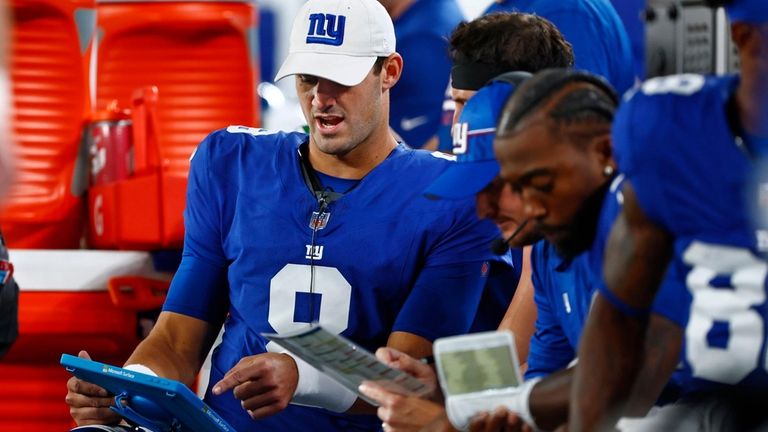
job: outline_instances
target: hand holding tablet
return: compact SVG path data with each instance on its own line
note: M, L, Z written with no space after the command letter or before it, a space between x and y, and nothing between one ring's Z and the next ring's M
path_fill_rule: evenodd
M67 371L81 379L104 388L115 396L115 404L111 409L130 422L157 432L233 432L234 428L212 410L189 389L183 383L77 357L63 353L60 362Z
M460 430L467 430L471 419L480 412L491 411L500 406L504 406L515 412L521 412L522 408L521 387L522 379L512 333L505 331L472 334L438 339L434 345L435 358L441 387L445 396L447 413L452 424Z

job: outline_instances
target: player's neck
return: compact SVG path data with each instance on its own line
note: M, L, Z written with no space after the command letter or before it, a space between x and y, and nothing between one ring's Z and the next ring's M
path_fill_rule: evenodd
M765 67L758 67L763 65L756 64L754 67L744 67L742 71L741 80L739 87L736 94L736 99L742 128L748 134L760 137L768 137L768 81L764 78L768 72Z
M357 145L354 149L343 155L328 154L321 151L310 137L309 150L309 160L314 170L335 177L345 179L361 179L388 157L397 144L386 123L383 123L383 127L378 128L365 140Z

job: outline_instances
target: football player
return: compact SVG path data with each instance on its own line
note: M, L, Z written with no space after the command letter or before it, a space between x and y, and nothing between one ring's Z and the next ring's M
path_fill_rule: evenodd
M495 153L501 167L500 176L505 186L520 196L525 216L536 232L544 236L545 240L534 245L531 255L532 275L537 310L536 331L531 341L525 383L520 390L516 403L506 407L515 414L509 415L504 411L477 419L476 428L514 427L516 415L531 427L553 429L566 420L572 370L567 368L574 360L582 328L588 313L594 289L593 280L600 276L600 259L609 229L621 206L620 188L622 177L617 174L612 152L610 129L618 99L613 89L600 77L584 72L561 69L550 69L538 73L519 88L503 109L494 143Z
M191 160L185 218L186 227L183 257L156 326L127 361L137 370L192 383L223 322L223 339L213 352L210 383L204 400L237 430L302 430L331 431L377 430L381 427L372 407L317 370L286 353L275 352L262 333L287 333L308 328L313 321L370 349L386 345L419 357L430 355L433 338L466 332L474 317L485 280L490 243L499 231L491 222L478 220L473 199L436 201L425 198L421 191L450 164L443 155L413 150L395 140L388 127L389 96L402 71L403 60L396 52L394 29L388 13L377 0L310 0L301 7L293 26L289 53L277 77L293 76L310 135L233 126L210 134L199 146ZM95 385L73 378L68 383L67 401L78 424L117 422L109 407L115 401Z
M618 113L614 131L617 160L627 177L624 188L624 208L612 232L605 258L605 281L596 300L582 340L569 420L571 430L594 430L614 424L630 395L643 361L643 347L654 342L647 334L649 305L654 301L666 305L663 313L673 324L669 347L680 354L659 367L656 373L668 376L680 360L680 372L684 374L683 400L668 409L670 421L655 430L670 430L683 412L693 416L693 424L718 430L750 430L766 420L765 402L768 398L768 360L766 339L768 318L766 283L766 219L754 217L765 204L765 183L760 169L768 144L768 4L763 0L733 0L725 4L740 62L740 74L715 77L681 75L651 79L635 91ZM711 419L736 422L711 425Z

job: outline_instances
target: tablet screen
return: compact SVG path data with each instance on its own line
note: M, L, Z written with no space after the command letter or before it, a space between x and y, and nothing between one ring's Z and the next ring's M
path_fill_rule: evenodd
M517 379L509 346L503 346L487 347L461 351L444 351L439 354L441 366L445 380L445 385L449 395L454 395L478 392L493 389L500 389L518 386L520 384Z

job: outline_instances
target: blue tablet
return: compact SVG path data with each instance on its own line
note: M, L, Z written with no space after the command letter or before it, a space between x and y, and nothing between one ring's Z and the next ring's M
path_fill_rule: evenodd
M144 374L66 354L63 354L60 361L67 371L81 379L100 386L115 395L115 406L110 408L129 421L156 432L181 432L185 431L206 432L234 431L236 430L204 403L200 398L181 382Z

